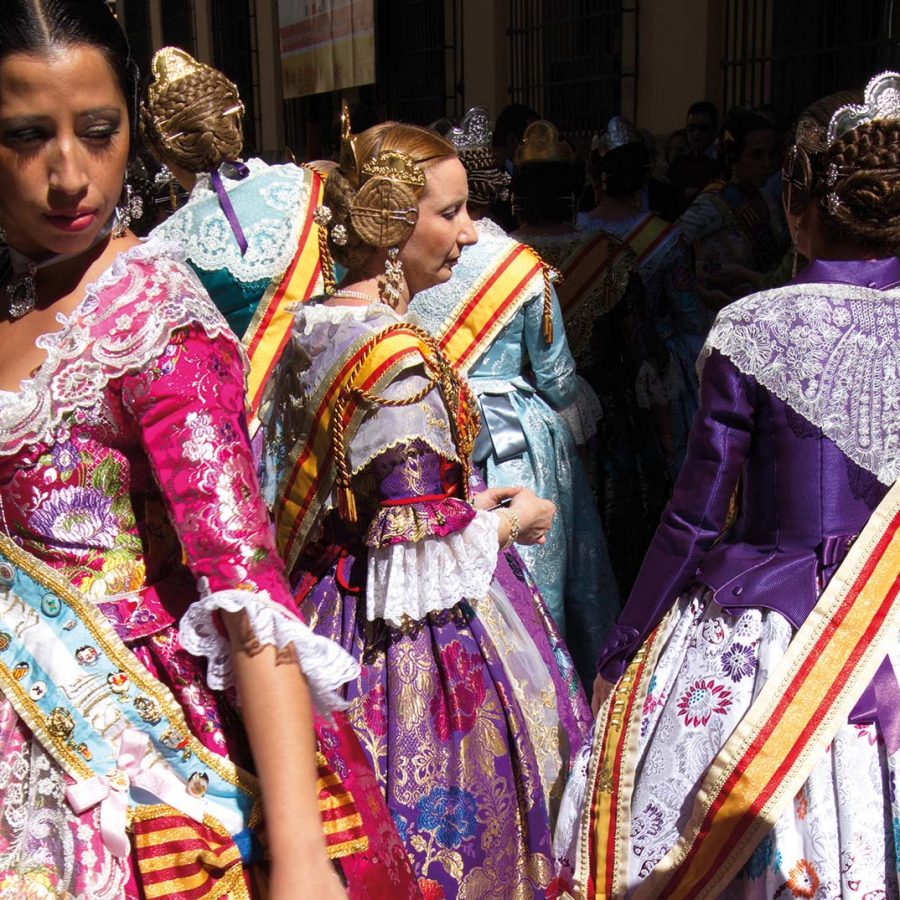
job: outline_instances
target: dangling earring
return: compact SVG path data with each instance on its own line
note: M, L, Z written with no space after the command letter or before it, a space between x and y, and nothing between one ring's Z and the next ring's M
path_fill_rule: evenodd
M402 298L401 288L403 281L403 266L399 258L399 250L396 246L388 249L385 264L385 277L379 281L379 298L386 304L395 308Z
M127 179L124 184L124 202L120 202L115 211L116 221L112 233L113 238L117 239L123 237L132 221L139 219L143 214L143 201L140 195L133 188Z

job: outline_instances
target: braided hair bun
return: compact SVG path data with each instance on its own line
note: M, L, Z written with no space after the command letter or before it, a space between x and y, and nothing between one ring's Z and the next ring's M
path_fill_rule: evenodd
M182 51L170 47L156 53L152 66L155 81L148 87L148 95L142 110L142 127L146 138L159 157L190 172L199 173L215 170L224 162L239 159L243 148L242 114L244 110L237 88L222 72L198 62Z

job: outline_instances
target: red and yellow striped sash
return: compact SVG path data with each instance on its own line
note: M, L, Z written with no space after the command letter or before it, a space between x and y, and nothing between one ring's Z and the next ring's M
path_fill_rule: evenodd
M163 804L136 808L132 825L135 852L141 887L147 900L177 897L183 900L252 900L248 883L251 873L243 866L241 854L234 840L218 822L209 817L202 823L195 822ZM317 752L317 784L319 809L329 858L338 859L368 849L368 840L360 813L353 798L322 753ZM260 884L265 878L261 870L252 873L255 884Z
M557 292L564 320L569 320L584 301L588 298L619 256L627 250L627 245L605 232L599 232L580 244L560 266L560 272L563 277L561 284L557 285Z
M496 265L489 269L463 298L448 319L444 331L439 337L441 349L458 370L464 372L481 356L502 328L507 324L531 293L527 289L534 278L543 273L543 262L532 249L516 242L502 254Z
M302 211L303 219L297 250L289 266L281 278L271 284L261 300L242 340L250 361L247 395L251 416L255 422L265 385L289 338L293 319L292 306L299 302L304 302L322 291L322 277L317 230L319 226L313 220L314 209L321 203L325 183L317 173L310 171L309 197Z
M287 473L280 486L274 512L279 550L290 571L297 558L307 535L334 482L334 456L332 446L332 422L337 401L345 389L355 388L372 393L394 380L401 370L421 363L432 355L432 350L415 330L402 324L390 326L360 342L324 380L309 404L312 426L306 439L290 453ZM344 408L342 423L347 443L352 439L352 430L361 418L360 402L353 393Z
M647 217L641 222L624 238L624 242L629 245L637 257L639 263L643 262L663 241L675 227L658 216L653 215Z
M730 883L804 783L888 653L900 628L900 484L894 486L875 512L752 705L708 769L694 802L693 813L679 840L636 891L635 897L716 898ZM600 809L593 827L598 845L592 848L593 897L618 896L604 891L610 885L608 856L601 856L600 843L617 846L627 865L628 835ZM631 715L640 719L642 701L637 694ZM631 762L634 768L636 748L632 744Z

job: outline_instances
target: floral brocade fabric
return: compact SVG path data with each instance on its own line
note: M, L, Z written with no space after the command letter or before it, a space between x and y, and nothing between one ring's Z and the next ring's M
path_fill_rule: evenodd
M415 436L414 419L403 407L373 409L361 426L364 437L384 433L385 443L353 480L360 520L352 525L342 521L334 509L324 513L316 535L305 548L292 575L303 615L316 632L338 641L361 663L361 676L347 686L348 716L372 765L425 897L432 900L553 897L555 874L551 860L550 831L571 755L587 729L590 715L567 652L540 597L515 552L498 553L495 513L476 512L466 500L459 463ZM333 306L321 315L309 308L300 314L294 335L308 355L302 382L310 390L322 376L321 357L353 345L370 329L377 329L389 312L348 308L341 323ZM390 627L383 617L369 615L368 592L393 593L398 579L417 577L417 598L401 627ZM479 574L480 560L490 560L486 580Z
M190 271L175 258L172 246L152 241L122 254L55 333L38 339L48 358L18 392L0 392L0 529L75 586L97 605L139 660L175 696L192 731L211 751L253 768L231 684L230 648L212 618L220 596L244 610L257 641L283 648L290 643L319 701L326 708L337 684L355 669L351 660L335 645L315 637L297 616L274 545L267 509L260 495L244 419L244 358L238 343ZM100 900L143 898L129 859L113 858L101 839L98 807L76 816L64 798L68 778L0 695L0 897L69 897ZM342 716L319 729L320 747L367 811L362 820L373 835L371 859L347 858L345 872L363 882L376 867L396 896L407 897L408 867L384 809L360 768L362 754ZM90 669L92 647L75 654L80 664Z

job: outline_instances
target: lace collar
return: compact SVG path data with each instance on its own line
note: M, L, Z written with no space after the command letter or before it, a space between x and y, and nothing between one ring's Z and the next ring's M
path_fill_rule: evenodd
M708 338L700 361L714 348L816 426L852 460L875 475L883 483L890 486L900 474L900 290L880 290L855 285L827 283L801 283L751 295L723 309Z
M163 352L173 332L195 322L212 336L231 334L227 324L191 270L182 262L183 254L175 245L153 238L118 255L109 269L85 289L85 296L70 315L57 315L60 330L40 336L35 343L48 354L33 376L21 382L19 392L0 392L0 455L16 454L24 445L49 441L67 413L96 405L109 382L129 372L138 371Z
M153 235L170 240L184 247L191 263L207 272L225 269L240 282L268 281L286 270L297 248L303 223L301 212L307 208L313 175L307 170L292 164L271 166L259 159L249 159L245 164L251 174L239 181L226 179L227 191L248 243L247 253L243 255L207 175L200 175L186 204L153 231Z

